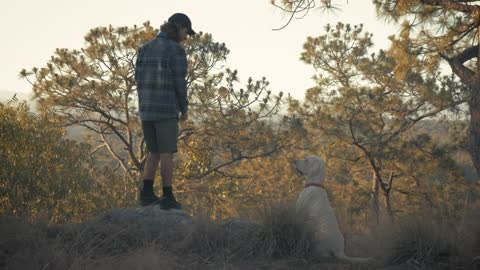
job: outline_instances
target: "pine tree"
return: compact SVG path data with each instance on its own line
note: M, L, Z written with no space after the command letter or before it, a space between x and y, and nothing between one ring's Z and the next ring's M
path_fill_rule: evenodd
M393 21L402 25L398 38L392 37L397 65L396 69L397 75L406 75L411 69L426 68L424 70L432 73L437 71L443 63L448 63L452 71L460 80L463 84L463 89L459 94L468 106L469 120L469 143L468 148L478 176L480 175L480 63L478 59L480 52L478 41L480 37L480 6L475 1L465 0L373 0L378 16L389 21ZM291 14L291 18L287 25L296 14L305 14L317 6L327 10L335 8L335 0L305 0L281 1L271 0L272 4Z
M315 78L317 86L307 90L303 104L296 100L290 99L290 111L301 116L310 130L318 130L320 135L326 139L320 144L327 145L336 151L326 151L331 157L368 167L371 172L372 181L371 189L373 210L377 217L379 212L379 196L383 193L384 207L388 215L393 219L393 213L390 195L396 180L412 174L405 165L412 161L409 157L421 148L405 147L405 141L416 140L405 135L416 124L445 110L457 103L455 91L462 88L451 76L443 76L439 73L429 74L420 69L409 71L403 79L395 76L397 63L394 57L390 56L388 51L381 50L375 54L370 52L372 45L371 34L364 32L362 26L351 26L347 24L339 23L335 26L326 25L326 34L316 37L309 37L304 45L302 60L311 65L317 70ZM438 160L449 159L439 154ZM331 153L337 153L336 157Z

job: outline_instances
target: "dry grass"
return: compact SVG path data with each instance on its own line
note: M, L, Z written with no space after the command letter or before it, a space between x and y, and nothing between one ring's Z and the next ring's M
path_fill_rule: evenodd
M414 220L402 226L402 230L397 233L395 241L393 243L393 249L388 259L390 264L408 263L419 268L424 268L438 264L444 264L448 262L449 258L459 255L456 245L456 237L454 232L454 228L450 228L445 224L437 224L430 222Z
M304 259L310 258L313 245L313 229L308 227L304 221L306 218L301 214L296 214L294 208L281 203L276 203L258 211L256 219L259 225L253 228L250 232L249 238L252 245L245 251L248 251L247 256L254 255L269 258L277 258L292 257Z
M214 222L204 217L195 217L191 225L179 226L166 230L155 237L150 237L137 224L114 224L103 221L97 221L53 227L40 224L29 224L18 218L0 217L0 269L160 269L387 269L391 266L404 266L408 269L477 269L480 259L474 259L480 255L480 214L468 214L464 220L456 223L434 222L428 218L400 222L387 229L373 228L372 234L346 240L350 255L374 255L377 259L375 263L364 265L347 264L333 260L321 261L312 254L312 230L304 225L302 217L297 215L286 205L279 204L259 210L252 218L255 222L240 219L228 222Z
M475 266L477 262L476 256L480 255L480 215L477 210L466 214L463 220L437 220L432 217L427 216L411 218L405 218L399 221L387 229L379 229L370 237L377 240L377 244L377 256L381 260L383 265L403 265L410 269L480 269Z

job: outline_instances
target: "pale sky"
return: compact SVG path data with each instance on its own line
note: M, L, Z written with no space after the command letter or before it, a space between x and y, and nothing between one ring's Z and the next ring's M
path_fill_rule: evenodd
M371 0L343 0L334 1L343 9L334 15L314 11L302 20L295 20L286 28L280 31L271 31L285 24L287 16L278 9L270 5L270 0L135 0L84 0L80 1L64 0L28 0L26 1L0 1L1 48L0 53L0 91L16 91L24 93L31 93L31 88L28 83L17 78L21 68L43 67L56 48L80 49L83 45L83 37L90 29L100 26L128 26L139 25L148 20L156 28L175 12L185 13L191 18L194 30L211 33L215 41L225 42L231 52L227 60L227 66L238 71L243 85L248 77L259 79L264 75L270 83L270 89L275 93L281 91L292 94L295 98L303 98L305 90L313 85L311 78L314 73L313 69L299 60L303 44L308 36L316 36L324 34L324 24L335 24L339 21L354 24L364 23L364 30L373 33L376 49L389 47L388 36L395 33L396 27L387 24L377 18Z

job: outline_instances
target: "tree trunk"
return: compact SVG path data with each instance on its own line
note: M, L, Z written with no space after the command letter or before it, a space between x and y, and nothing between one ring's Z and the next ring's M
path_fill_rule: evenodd
M477 177L480 177L480 107L479 109L480 101L480 45L476 45L470 47L459 53L452 58L441 56L447 60L452 69L453 73L457 75L460 78L461 82L468 86L470 90L470 97L468 101L470 117L469 130L469 152L473 163L477 173ZM465 66L464 63L474 58L477 58L477 63L476 72ZM480 27L478 27L478 33L480 39Z
M378 178L375 172L373 173L372 182L371 198L372 200L372 212L375 218L376 224L379 224L380 220L379 218L380 214L379 201L379 187Z
M471 97L469 101L470 122L469 133L469 149L471 157L477 173L477 177L480 177L480 81L476 80L473 84L471 88Z
M393 211L392 211L390 199L390 190L384 192L384 204L387 216L388 215L389 222L393 223L394 219Z

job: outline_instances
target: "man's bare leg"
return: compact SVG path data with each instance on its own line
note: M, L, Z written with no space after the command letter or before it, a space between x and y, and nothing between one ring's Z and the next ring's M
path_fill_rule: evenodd
M158 167L160 159L160 154L158 153L153 153L149 152L144 169L143 174L143 179L148 179L153 180L155 176L155 173Z
M161 153L160 156L160 160L161 166L160 171L161 169L161 175L162 179L163 187L172 187L173 175L174 164L173 161L173 153Z
M174 166L173 157L173 153L161 153L160 155L161 169L161 173L163 185L163 209L181 209L181 205L177 202L173 194L172 186L173 178L173 172Z
M160 157L159 153L151 153L149 152L142 175L143 179L143 186L140 193L140 205L144 206L154 204L159 198L155 195L153 187L156 169L158 168Z

